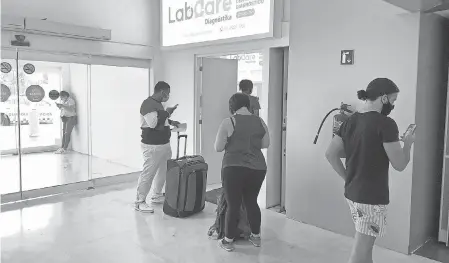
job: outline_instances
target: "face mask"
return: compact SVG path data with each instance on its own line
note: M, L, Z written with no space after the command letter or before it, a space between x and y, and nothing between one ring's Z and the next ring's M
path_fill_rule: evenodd
M381 114L382 114L386 116L388 116L394 108L395 106L390 103L392 102L388 101L389 102L385 104L384 103L382 107Z
M162 102L167 102L169 100L170 96L170 95L164 92L163 91L164 99L163 97Z

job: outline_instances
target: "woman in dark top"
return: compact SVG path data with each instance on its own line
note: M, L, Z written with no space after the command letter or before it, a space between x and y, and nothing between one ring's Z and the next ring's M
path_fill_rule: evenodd
M225 227L225 238L219 241L219 246L228 251L234 251L234 246L233 242L238 233L237 226L241 205L243 201L247 211L248 218L251 228L252 233L249 240L255 247L260 247L261 243L260 233L261 217L261 212L257 202L257 198L266 174L267 169L265 160L262 150L269 147L270 142L268 128L262 119L250 113L249 109L250 105L250 101L248 96L241 93L237 93L232 96L229 101L229 107L232 117L224 119L216 136L215 148L217 152L226 151L223 158L222 173L223 187L228 207L226 214Z

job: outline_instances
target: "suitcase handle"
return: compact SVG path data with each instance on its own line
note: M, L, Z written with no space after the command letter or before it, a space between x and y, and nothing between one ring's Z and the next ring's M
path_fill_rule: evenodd
M184 138L184 156L186 156L187 139L187 135L185 134L181 135L178 131L177 142L177 158L176 156L177 160L179 158L180 150L180 139L183 138Z

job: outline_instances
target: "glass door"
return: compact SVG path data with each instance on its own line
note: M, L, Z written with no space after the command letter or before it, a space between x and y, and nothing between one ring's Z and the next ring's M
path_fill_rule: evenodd
M69 188L86 189L89 182L89 145L88 106L89 102L88 93L88 64L49 62L44 58L55 59L51 55L26 53L19 51L16 55L18 59L2 59L2 103L0 109L2 116L2 122L0 128L0 147L1 155L0 166L2 178L2 182L0 190L2 195L19 193L23 199L52 194L63 191L61 187L71 185ZM58 61L66 61L71 60L64 57ZM9 65L12 71L8 71ZM82 115L80 119L78 112Z
M0 135L0 188L1 202L10 202L71 191L87 189L103 183L132 180L135 173L141 171L140 132L140 119L136 114L143 99L149 96L149 61L113 59L76 55L64 55L25 51L2 50L1 92L2 100L0 107L1 118ZM133 92L127 92L126 88L132 83ZM111 178L117 175L126 175L119 179Z
M1 60L1 70L0 74L1 80L1 92L0 113L1 117L0 130L0 169L2 170L1 175L0 193L1 195L21 192L20 163L18 152L19 146L19 139L20 119L18 115L20 110L18 100L20 91L17 88L17 79L20 81L20 76L17 78L17 67L16 60L11 59L7 60Z

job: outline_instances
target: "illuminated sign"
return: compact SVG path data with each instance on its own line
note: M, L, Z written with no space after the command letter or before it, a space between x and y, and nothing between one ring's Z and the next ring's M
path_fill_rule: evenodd
M204 42L248 36L261 35L272 36L272 0L162 0L162 46L173 46L194 43Z

